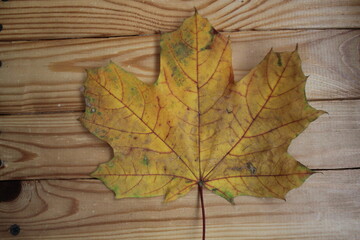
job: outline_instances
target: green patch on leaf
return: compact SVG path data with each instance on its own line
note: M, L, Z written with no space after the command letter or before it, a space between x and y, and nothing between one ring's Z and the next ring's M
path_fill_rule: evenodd
M132 96L134 96L138 95L138 91L137 88L133 87L131 87L130 90Z
M143 164L147 166L149 165L149 160L147 156L145 155L142 160L142 164Z
M187 65L187 62L182 60L189 60L187 59L192 53L193 55L193 49L189 48L188 46L181 42L180 42L173 46L174 50L174 51L176 55L179 60L180 61L186 65Z

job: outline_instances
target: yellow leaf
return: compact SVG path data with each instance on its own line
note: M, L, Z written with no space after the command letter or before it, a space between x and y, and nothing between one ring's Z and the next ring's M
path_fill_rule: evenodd
M197 186L205 187L230 201L237 195L248 195L260 197L274 197L283 199L288 191L301 185L312 172L287 153L290 142L314 120L324 112L311 107L306 101L305 90L306 78L302 72L300 59L297 51L279 53L270 51L261 63L240 81L234 83L231 56L230 40L216 31L205 18L197 14L185 20L179 30L161 35L161 57L159 78L153 85L144 84L132 74L112 63L100 68L88 70L88 76L84 84L85 88L86 111L81 118L83 125L96 136L110 144L114 151L114 159L102 164L91 175L101 180L116 194L116 198L137 197L165 196L165 201L172 201L185 194Z

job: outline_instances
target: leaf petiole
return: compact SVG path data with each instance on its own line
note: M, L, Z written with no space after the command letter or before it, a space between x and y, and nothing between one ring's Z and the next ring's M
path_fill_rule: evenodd
M203 228L202 233L202 240L205 240L206 225L205 216L205 210L203 196L203 182L201 181L199 182L198 183L198 189L200 197L201 206L202 212L202 224Z

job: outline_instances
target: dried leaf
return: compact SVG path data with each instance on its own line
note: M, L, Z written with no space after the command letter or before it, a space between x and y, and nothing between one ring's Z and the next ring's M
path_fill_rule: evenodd
M324 112L311 107L306 101L305 90L306 78L302 72L300 59L297 51L281 53L270 51L261 63L239 82L234 82L231 58L230 40L216 31L205 18L197 14L185 20L179 30L161 35L161 54L160 73L157 82L151 85L143 83L132 74L112 63L104 67L89 70L85 85L86 110L81 119L84 126L97 137L109 143L114 151L114 158L108 162L101 164L92 175L101 180L116 194L116 198L135 197L147 197L165 195L165 201L171 201L186 194L194 187L205 187L231 202L236 195L248 195L262 197L273 197L283 199L288 191L301 185L312 171L297 161L286 152L290 142L314 120Z

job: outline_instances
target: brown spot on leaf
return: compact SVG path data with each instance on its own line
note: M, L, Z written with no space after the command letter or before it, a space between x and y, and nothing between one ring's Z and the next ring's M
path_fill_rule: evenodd
M211 33L212 35L216 35L220 33L214 28L212 28Z

